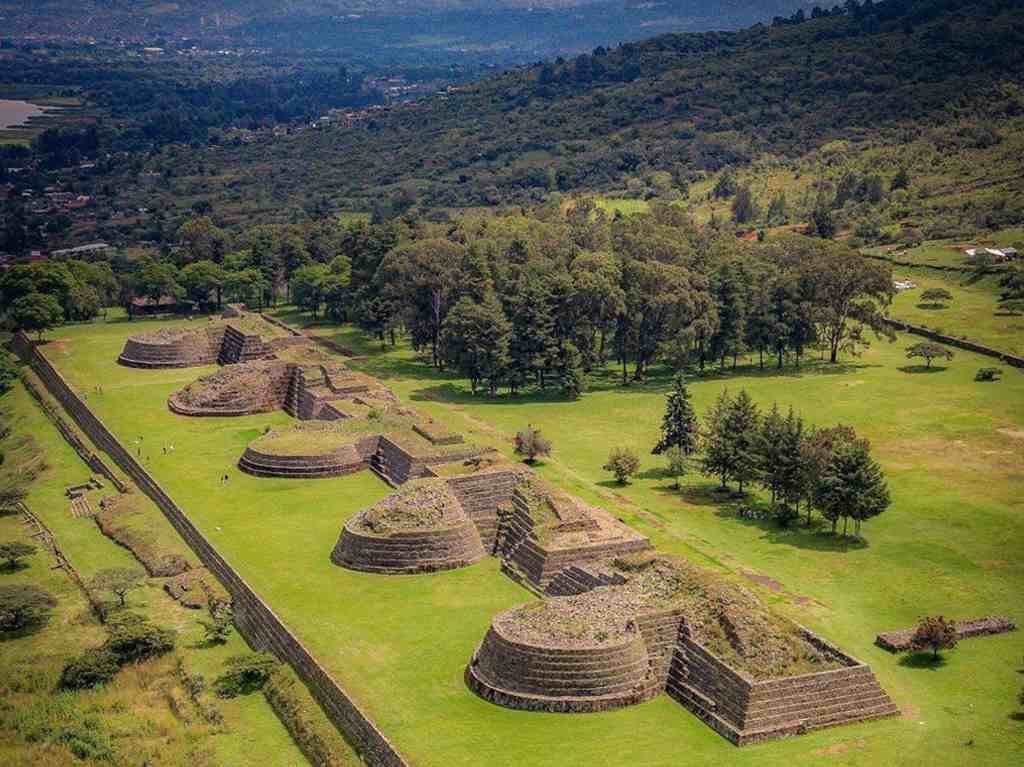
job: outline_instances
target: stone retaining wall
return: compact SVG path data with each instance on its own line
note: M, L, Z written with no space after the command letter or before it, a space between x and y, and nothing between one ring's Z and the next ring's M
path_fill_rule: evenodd
M23 377L22 382L29 394L37 401L44 413L51 421L68 444L73 448L80 458L91 470L107 479L121 493L127 492L127 486L107 465L102 459L85 444L79 436L42 395L31 381Z
M1024 368L1024 358L999 351L975 342L946 335L918 326L894 319L888 318L884 322L893 329L921 336L955 347L997 359L1004 363L1017 368Z
M667 692L675 699L736 745L743 745L768 739L800 734L816 729L898 715L898 709L881 687L868 666L847 655L807 630L802 629L807 639L832 657L845 663L845 668L754 682L749 676L730 667L690 636L684 620L668 677Z
M1008 618L1004 616L988 616L988 617L954 622L959 639L1000 634L1016 630L1016 625ZM875 641L876 645L890 652L896 653L909 650L911 646L911 640L916 630L912 628L891 632L886 632L878 635Z
M15 351L30 363L50 392L63 406L83 431L120 466L156 504L205 566L214 574L231 595L235 605L235 617L240 632L253 647L270 651L293 667L331 720L370 765L385 767L408 767L408 762L330 674L324 669L270 608L216 550L182 510L91 411L44 356L35 348L24 334L18 333L14 343Z

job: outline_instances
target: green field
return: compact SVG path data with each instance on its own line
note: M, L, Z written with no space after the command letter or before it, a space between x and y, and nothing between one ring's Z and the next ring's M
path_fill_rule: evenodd
M1024 355L1024 315L1009 313L999 307L998 276L990 276L977 280L965 274L899 267L894 267L894 279L913 281L919 287L901 292L895 296L890 312L891 317L929 328L953 336L968 339L1010 354ZM931 302L922 302L920 298L923 291L931 288L944 288L954 297L938 305Z
M60 329L44 351L126 444L143 435L142 452L150 469L224 554L416 765L524 764L562 765L571 763L673 765L682 762L787 765L795 761L836 764L938 763L1013 764L1024 758L1021 724L1012 718L1021 684L1019 634L964 642L939 670L908 664L872 646L876 632L912 625L921 614L941 612L958 618L1000 613L1021 621L1024 537L1024 376L1012 370L998 384L974 384L973 373L989 361L964 352L938 373L920 374L904 360L905 337L837 366L810 365L801 373L751 370L693 381L691 389L700 412L723 387L746 387L760 404L793 405L815 424L849 423L870 440L890 479L894 508L865 526L866 543L843 542L803 528L780 530L773 523L742 521L711 492L713 481L689 477L684 492L673 491L649 451L657 432L668 376L622 390L609 370L578 403L551 394L491 399L470 395L468 383L435 374L404 347L384 353L349 328L320 328L344 346L368 355L357 365L382 379L405 400L475 440L507 446L513 431L531 422L554 440L554 456L539 471L565 488L612 510L662 548L735 574L773 578L772 590L749 583L776 607L870 663L905 715L898 719L826 731L737 750L665 696L634 708L585 716L519 713L481 702L462 684L462 670L495 612L531 597L500 574L496 560L434 576L386 577L343 571L327 558L346 518L390 493L371 473L309 482L250 478L233 468L245 445L268 427L290 422L283 413L232 419L186 419L167 411L166 396L208 370L143 371L118 367L114 361L126 336L157 323L111 323ZM641 479L620 490L599 467L615 444L634 445L644 456ZM163 443L175 445L173 455L162 454Z
M268 766L293 767L306 761L261 694L216 702L225 723L215 726L184 719L185 712L173 713L166 697L174 686L174 664L180 656L190 674L202 674L209 683L222 672L224 659L247 648L237 633L222 647L201 646L203 632L196 619L206 615L182 608L163 592L161 579L151 579L128 596L128 608L178 632L176 654L124 670L112 682L99 690L61 694L53 691L64 663L87 648L100 645L106 634L92 616L82 593L62 571L52 570L50 553L41 551L27 560L29 567L16 573L0 572L0 584L29 581L56 595L59 605L48 625L28 637L0 640L0 764L39 767L75 763L67 750L51 742L62 743L59 733L41 736L38 728L60 722L64 727L84 726L101 743L112 745L118 754L154 765L242 764L254 748ZM66 555L86 581L101 569L115 567L140 568L130 553L102 535L92 519L72 517L64 488L88 479L90 472L20 385L0 400L5 411L14 415L9 424L15 435L31 433L46 456L49 467L31 488L25 504L51 529ZM0 541L27 540L29 530L16 514L0 515ZM149 531L158 542L177 538L173 530L152 504L146 502ZM89 494L93 508L111 488Z

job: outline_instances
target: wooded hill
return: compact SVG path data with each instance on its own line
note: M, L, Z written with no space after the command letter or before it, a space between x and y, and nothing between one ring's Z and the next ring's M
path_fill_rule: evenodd
M360 128L309 131L289 140L175 156L172 164L175 177L218 176L229 184L235 207L245 207L271 195L279 212L305 207L316 197L320 208L371 208L397 194L399 209L415 201L427 207L531 202L554 191L615 189L649 172L668 171L680 186L704 174L767 155L797 157L832 140L901 143L930 127L960 120L997 125L1007 117L1024 113L1024 8L1011 0L890 0L880 4L855 5L798 23L789 21L728 33L667 35L609 50L512 71L451 93L377 115ZM165 155L150 161L157 170L171 162ZM218 189L207 186L215 203Z

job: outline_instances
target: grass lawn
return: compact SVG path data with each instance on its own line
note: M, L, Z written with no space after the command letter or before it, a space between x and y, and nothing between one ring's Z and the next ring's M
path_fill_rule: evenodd
M126 444L141 434L152 473L416 765L562 765L571 763L673 765L681 762L773 765L823 761L833 764L939 763L1013 764L1024 756L1021 724L1011 718L1022 682L1020 634L967 641L938 669L909 664L872 646L876 632L912 625L923 613L941 612L961 618L1000 612L1022 622L1024 527L1024 376L1013 370L996 384L975 384L972 374L988 362L965 352L938 373L920 374L903 359L906 337L838 367L811 366L801 373L745 369L730 377L697 379L691 389L700 412L723 386L746 387L761 405L794 406L816 424L849 423L870 439L889 476L894 508L865 526L866 544L843 542L804 529L780 530L771 523L743 522L712 491L714 482L689 477L685 491L673 491L649 451L658 430L668 376L621 390L610 371L577 403L550 394L488 399L471 395L468 383L435 374L404 347L384 353L351 328L319 328L365 358L353 364L385 380L401 397L476 441L507 446L515 430L530 422L551 437L556 451L540 472L563 487L613 511L664 549L735 574L769 576L773 589L750 584L778 608L870 663L905 714L899 719L842 728L743 749L734 748L665 696L622 711L580 716L515 712L481 702L462 683L462 670L494 613L531 597L500 574L493 558L466 569L428 576L390 577L348 572L327 559L346 518L390 493L371 473L315 481L262 480L239 473L234 464L249 440L290 420L282 413L231 419L187 419L168 412L165 397L209 369L149 371L121 368L114 363L125 337L143 326L113 323L59 329L45 352ZM616 487L600 468L611 445L633 444L644 457L641 478L625 488ZM172 456L160 452L163 441L176 445Z
M68 750L47 744L49 736L26 742L25 734L58 721L56 711L91 730L100 743L113 744L117 753L156 765L242 764L255 748L268 766L291 767L306 761L261 694L214 703L224 716L223 726L183 721L169 708L167 694L177 684L174 674L175 657L170 656L124 669L111 683L96 691L57 694L53 691L64 663L84 650L102 644L106 634L92 616L84 596L64 573L50 569L51 556L43 550L27 560L31 567L15 573L0 572L0 584L21 581L34 583L56 595L59 603L53 618L38 632L16 639L0 640L0 764L36 766L70 764ZM89 478L89 470L20 385L1 399L14 434L31 433L46 456L49 467L31 487L26 504L51 529L69 560L87 581L100 569L118 567L141 569L130 553L105 537L91 519L72 517L64 488ZM128 608L177 631L177 652L190 674L202 674L209 683L222 672L224 659L247 649L243 640L235 633L223 647L201 647L202 631L196 620L206 615L179 607L162 589L163 579L150 579L128 595ZM151 533L158 542L177 537L172 528L147 498L144 505ZM27 539L28 529L17 515L0 516L0 540ZM93 507L112 488L89 494ZM3 704L9 701L18 714L8 719Z
M984 344L1000 351L1024 356L1024 316L1011 314L1000 309L998 301L998 276L989 276L981 280L972 280L969 275L901 267L894 267L894 278L911 280L917 284L918 288L900 292L895 298L889 314L895 318ZM930 288L944 288L954 297L938 307L920 302L922 291ZM989 360L988 365L997 364L995 360Z

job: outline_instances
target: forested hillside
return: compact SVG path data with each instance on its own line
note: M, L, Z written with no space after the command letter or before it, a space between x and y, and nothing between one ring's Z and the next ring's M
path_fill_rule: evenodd
M523 69L410 106L395 108L358 127L306 133L290 140L207 153L152 158L155 171L172 164L174 177L190 177L219 199L217 188L202 184L202 177L216 176L229 185L234 206L243 207L266 195L297 209L318 196L325 207L371 208L390 193L429 207L536 201L555 191L616 189L656 172L669 172L678 188L726 166L741 166L765 155L795 158L836 139L868 145L912 141L938 126L964 121L966 133L990 131L1024 110L1024 8L1010 0L891 0L875 6L869 3L799 23L787 22L730 33L672 35Z

